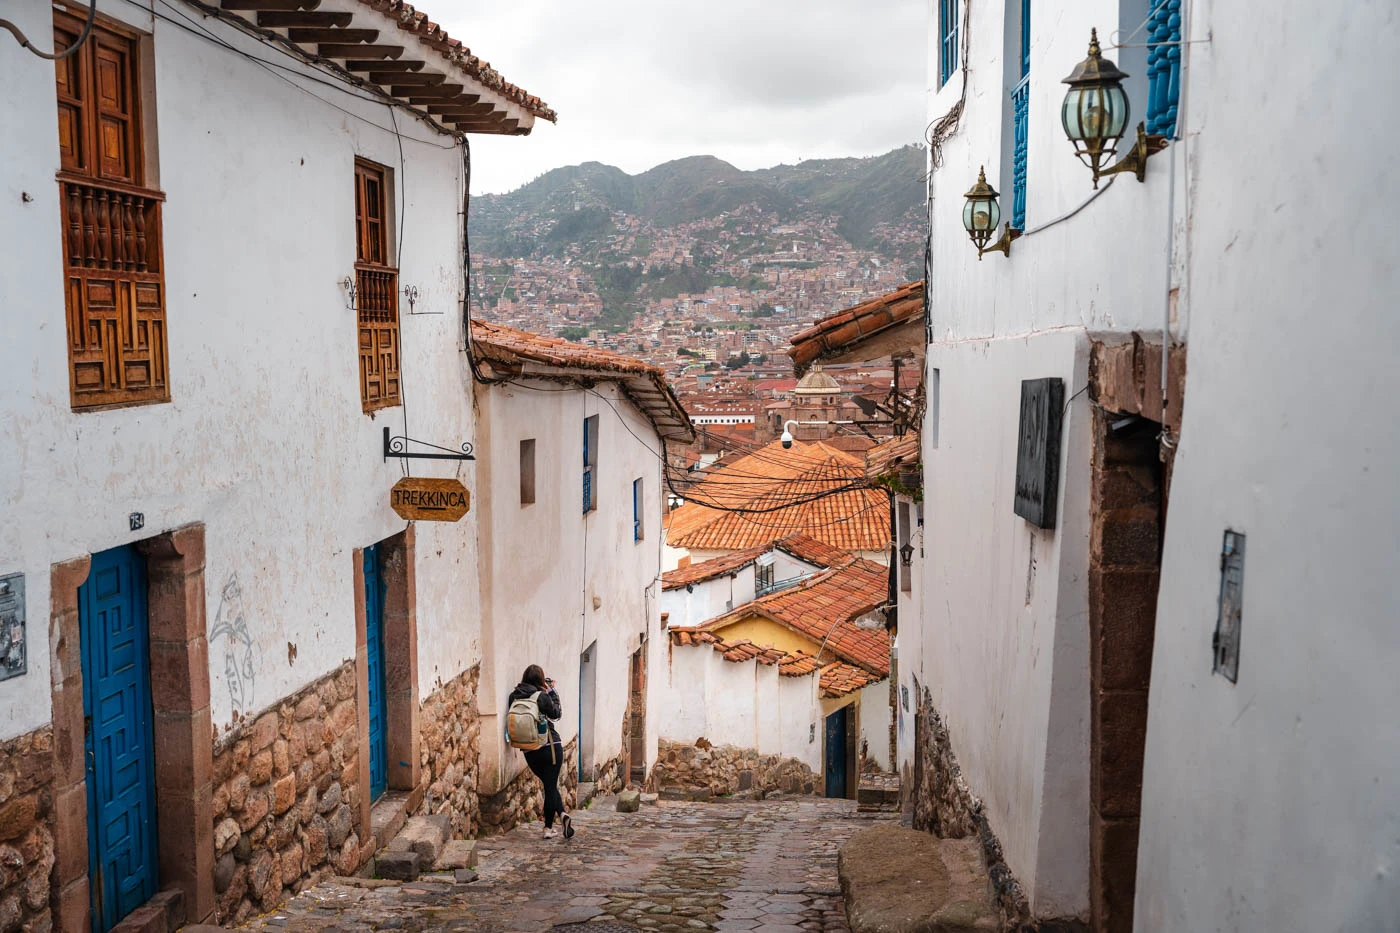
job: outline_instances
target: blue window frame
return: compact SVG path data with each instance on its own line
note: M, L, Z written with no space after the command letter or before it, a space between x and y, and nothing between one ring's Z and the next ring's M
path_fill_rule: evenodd
M1180 77L1181 7L1180 0L1152 0L1153 4L1147 23L1148 58L1147 73L1149 89L1145 123L1147 133L1169 137L1175 137Z
M583 483L582 510L585 515L597 508L597 469L598 415L587 417L584 421L583 452Z
M1020 35L1020 79L1012 92L1014 130L1012 227L1025 230L1027 170L1030 48L1030 0L1021 0Z
M940 87L947 82L959 65L959 38L958 5L961 0L939 0L940 10Z
M644 534L643 516L644 512L644 486L642 477L634 480L632 491L633 525L634 542L643 540Z

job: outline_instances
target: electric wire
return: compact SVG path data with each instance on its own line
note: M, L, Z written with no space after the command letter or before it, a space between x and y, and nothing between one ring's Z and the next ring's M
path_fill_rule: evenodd
M56 46L54 52L48 53L33 45L24 33L11 21L0 18L0 28L4 28L11 32L21 46L39 58L52 61L60 61L76 54L90 36L97 14L97 0L90 0L87 17L80 33L72 45L60 52Z

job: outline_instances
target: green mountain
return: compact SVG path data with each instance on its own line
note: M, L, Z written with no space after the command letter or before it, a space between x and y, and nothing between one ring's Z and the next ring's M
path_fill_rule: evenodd
M862 250L885 247L876 228L882 224L897 226L920 223L924 200L925 149L910 145L877 157L816 160L755 171L742 171L714 156L696 156L669 162L637 175L595 162L555 169L509 194L473 197L471 204L472 249L484 257L509 258L543 253L561 255L572 246L594 253L616 232L615 214L631 215L660 231L682 224L710 221L741 208L755 208L783 222L813 215L835 217L840 236ZM894 258L904 259L905 246L888 250Z

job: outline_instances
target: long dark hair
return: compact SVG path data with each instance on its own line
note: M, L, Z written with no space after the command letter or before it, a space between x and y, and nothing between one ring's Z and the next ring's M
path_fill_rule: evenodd
M539 665L533 664L526 668L522 677L522 682L537 687L542 690L546 688L546 684L544 674L542 669Z

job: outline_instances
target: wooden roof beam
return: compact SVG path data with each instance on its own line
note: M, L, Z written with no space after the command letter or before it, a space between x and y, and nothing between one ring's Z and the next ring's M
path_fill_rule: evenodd
M416 103L447 99L453 99L463 96L464 85L459 84L440 84L440 85L412 87L408 86L391 85L389 91L392 96L408 99L411 103Z
M321 0L222 0L221 5L222 9L229 11L300 11L315 10L320 4Z
M257 14L257 25L262 28L335 27L343 28L349 26L353 19L353 14L349 12L311 11L262 11Z
M367 77L371 82L383 85L398 85L408 90L429 86L444 84L447 76L441 73L427 71L418 73L406 72L371 71Z
M458 117L477 120L493 118L494 108L489 104L470 104L454 101L428 102L425 108L430 114Z
M354 72L388 71L417 72L424 68L425 62L421 60L374 60L367 58L360 59L350 58L344 63L347 69Z
M292 42L312 44L327 43L373 43L379 36L379 29L355 29L311 27L297 27L288 29L288 37Z
M357 44L323 43L318 45L318 52L322 57L336 59L399 59L405 50L401 45L377 44Z

